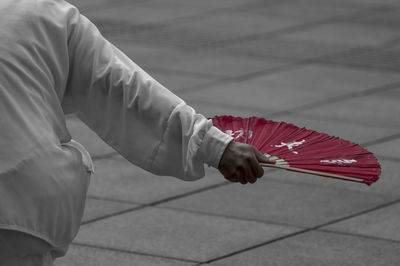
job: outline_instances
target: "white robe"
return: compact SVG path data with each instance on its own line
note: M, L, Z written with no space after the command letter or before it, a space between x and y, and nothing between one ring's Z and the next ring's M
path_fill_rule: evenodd
M22 231L43 239L55 247L63 249L71 242L78 230L92 165L90 157L80 144L72 141L65 124L63 105L67 109L81 112L83 119L99 136L131 162L155 174L175 176L184 180L195 180L204 176L204 163L217 167L222 154L232 138L211 125L211 121L197 113L182 100L158 83L115 47L101 36L96 27L73 6L62 0L0 0L0 228Z

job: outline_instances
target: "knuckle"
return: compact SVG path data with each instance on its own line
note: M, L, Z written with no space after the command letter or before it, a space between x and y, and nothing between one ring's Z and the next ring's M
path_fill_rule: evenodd
M256 182L256 179L253 179L249 180L250 183L253 184Z

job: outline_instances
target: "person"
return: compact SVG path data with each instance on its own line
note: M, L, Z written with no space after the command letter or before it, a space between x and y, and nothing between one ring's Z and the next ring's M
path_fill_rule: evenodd
M205 164L219 169L223 176L232 182L253 183L264 174L258 162L273 162L249 145L234 142L231 137L214 127L212 123L151 77L99 33L96 27L73 6L62 0L1 0L0 5L0 259L0 265L16 266L52 265L55 258L63 256L77 233L82 216L86 194L93 168L90 156L83 146L71 138L66 126L64 114L70 111L81 112L83 121L111 146L131 162L157 175L169 175L185 180L195 180L203 177Z

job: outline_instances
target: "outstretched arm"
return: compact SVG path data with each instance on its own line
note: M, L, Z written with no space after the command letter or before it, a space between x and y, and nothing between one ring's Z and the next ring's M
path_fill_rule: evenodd
M64 97L64 102L71 110L81 112L83 121L91 127L98 135L130 161L143 168L156 174L174 176L187 180L194 180L204 176L204 163L208 164L217 168L222 155L232 138L212 126L212 122L196 112L181 99L168 90L150 76L101 35L95 26L72 6L67 6L68 18L68 50L70 61L68 82Z
M233 138L212 126L212 122L196 112L181 99L165 88L150 76L113 45L104 38L90 21L80 14L76 8L68 6L69 17L68 24L68 50L70 58L69 77L66 91L64 97L66 103L76 111L83 113L83 119L98 135L130 161L151 172L162 175L170 175L187 180L194 180L204 176L204 163L219 169L226 178L231 181L245 183L254 183L256 178L262 176L263 171L257 162L265 160L257 150L248 145L231 142Z

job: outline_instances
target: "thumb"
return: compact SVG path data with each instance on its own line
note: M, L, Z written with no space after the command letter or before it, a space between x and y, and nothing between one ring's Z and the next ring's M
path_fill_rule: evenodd
M256 157L259 162L264 163L275 164L276 161L270 156L265 154L263 154L259 151L256 148L255 151L256 149L255 153Z

